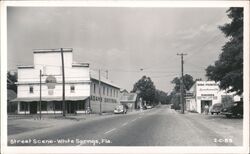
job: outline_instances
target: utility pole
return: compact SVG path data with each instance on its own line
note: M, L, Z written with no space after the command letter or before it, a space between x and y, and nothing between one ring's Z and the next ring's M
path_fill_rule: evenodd
M101 93L101 80L100 82L101 78L101 74L100 76L101 70L99 68L99 87L98 85L99 89L99 93L100 99L99 97L100 103L100 115L102 115L102 106Z
M180 89L181 95L180 100L182 107L182 114L184 114L184 98L183 95L184 97L183 91L184 87L183 76L183 64L184 64L183 60L183 56L188 55L183 53L179 54L177 53L178 56L181 56L181 78Z
M64 56L63 52L63 48L61 48L60 51L61 51L61 55L62 67L62 100L63 114L64 118L66 115L66 111L65 96L65 81L64 66L64 58L63 54Z
M39 83L40 87L40 94L39 105L39 109L40 113L39 111L40 121L41 119L41 106L42 92L42 87L41 82L42 72L40 69L40 74L39 75L40 83L39 81L40 85Z

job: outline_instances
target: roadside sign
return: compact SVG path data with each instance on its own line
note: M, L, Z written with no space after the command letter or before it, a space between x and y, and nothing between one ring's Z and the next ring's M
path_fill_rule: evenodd
M54 89L56 84L56 78L54 76L50 75L46 78L46 80L45 81L48 87L48 89Z

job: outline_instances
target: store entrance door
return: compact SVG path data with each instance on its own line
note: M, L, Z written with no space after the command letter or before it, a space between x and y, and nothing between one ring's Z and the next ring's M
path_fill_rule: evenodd
M205 110L205 105L208 105L209 107L209 109L212 104L212 100L201 100L201 112L202 114Z
M76 112L77 103L75 102L67 102L67 113L70 114L75 114Z
M37 114L37 102L30 102L30 114Z

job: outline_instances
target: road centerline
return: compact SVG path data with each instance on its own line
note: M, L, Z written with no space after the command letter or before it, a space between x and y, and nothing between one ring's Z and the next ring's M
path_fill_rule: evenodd
M126 122L121 125L124 126L125 126L129 123L127 122Z
M133 122L137 120L137 118L132 120L130 121Z
M117 129L115 128L112 129L104 133L105 134L107 134Z

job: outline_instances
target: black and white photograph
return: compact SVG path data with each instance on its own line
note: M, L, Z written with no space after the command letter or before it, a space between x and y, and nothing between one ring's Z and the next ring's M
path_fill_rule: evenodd
M219 152L244 153L249 153L249 30L249 1L243 1L237 2L229 1L223 3L209 2L198 3L194 2L172 3L157 2L153 3L136 1L127 3L111 2L106 3L100 2L93 3L86 1L80 5L66 2L36 4L31 2L22 3L6 2L3 6L1 37L1 128L1 144L3 153L41 153L45 147L47 154L51 150L55 152L98 153L94 149L105 148L101 153L108 149L110 153L134 153L143 151L147 153L173 152L190 153L194 149L209 153ZM69 147L74 151L64 149ZM38 148L33 151L28 148Z

